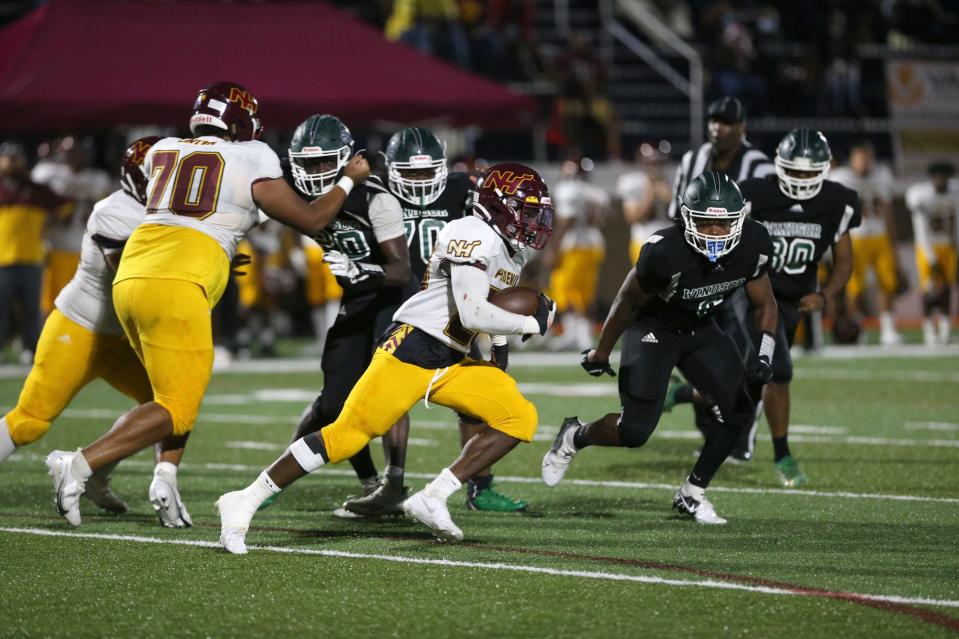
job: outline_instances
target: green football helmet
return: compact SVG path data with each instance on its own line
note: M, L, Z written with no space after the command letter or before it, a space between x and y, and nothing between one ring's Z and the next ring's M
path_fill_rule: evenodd
M746 204L738 185L726 174L716 171L709 171L700 175L690 182L682 198L681 213L684 225L684 237L693 249L707 257L710 262L714 262L734 249L740 241L746 212ZM725 228L725 233L707 233L703 231L717 226Z
M288 150L294 182L300 192L308 196L319 196L332 189L341 172L351 157L354 141L349 129L336 116L315 114L311 116L299 125L295 131Z
M780 188L785 195L795 200L807 200L818 194L830 170L832 155L828 142L822 132L803 128L790 131L779 143L774 161Z
M422 127L407 127L394 134L389 141L385 154L388 173L388 187L398 197L414 205L422 207L430 204L439 198L446 186L448 173L445 144L440 142L432 132Z

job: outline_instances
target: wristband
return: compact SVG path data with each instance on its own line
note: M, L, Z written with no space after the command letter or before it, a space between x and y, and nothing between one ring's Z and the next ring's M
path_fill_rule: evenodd
M767 362L771 362L774 354L776 344L774 335L766 330L762 334L759 350L759 358L761 359L765 358Z
M508 341L506 335L492 335L490 339L493 346L503 346L507 345Z
M355 185L354 182L351 178L347 176L343 176L337 181L336 186L340 187L348 196Z

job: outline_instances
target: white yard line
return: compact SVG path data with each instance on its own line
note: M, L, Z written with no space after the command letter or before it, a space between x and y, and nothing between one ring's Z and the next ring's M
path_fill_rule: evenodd
M904 424L904 428L911 430L926 430L946 432L959 432L959 423L941 422L908 422Z
M852 436L835 436L827 434L820 435L807 433L826 433L839 432L845 427L798 425L796 434L789 435L791 440L800 443L848 445L897 446L913 447L959 448L959 440L943 439L917 439ZM270 415L215 413L202 412L199 417L199 423L241 424L293 426L298 416L288 415ZM81 419L100 419L112 421L119 417L120 411L107 409L68 409L63 412L62 417ZM661 429L653 436L665 439L695 440L701 437L698 431ZM413 420L411 424L412 429L421 428L427 430L456 430L456 424L439 421L421 421ZM550 441L556 432L556 426L542 425L535 441Z
M553 576L629 582L656 585L742 591L766 595L787 596L823 596L800 586L793 589L751 585L710 579L673 579L654 576L600 571L563 569L503 562L483 562L401 556L285 546L250 546L251 550L276 553L391 562L405 564L526 573ZM218 549L220 544L210 541L171 539L133 535L69 532L35 528L0 527L0 533L107 541L170 545ZM847 593L858 599L901 604L959 608L959 601L879 594Z
M743 494L829 498L860 499L872 500L959 504L959 498L915 495L819 491L794 489L731 487L711 485L709 489L711 493L734 493ZM673 493L677 490L678 484L621 481L609 480L565 479L562 485L569 486L634 490L661 490ZM201 468L206 470L256 473L263 470L262 466L246 464L208 463L183 462L182 469ZM528 477L497 475L497 480L502 483L541 484L543 479L536 477ZM29 453L15 453L6 462L39 463L44 459L44 455ZM356 474L350 469L342 468L322 467L315 475L328 475L353 478ZM122 462L121 468L141 468L153 470L154 465L152 461L129 459ZM413 479L434 479L435 473L407 472L406 477Z

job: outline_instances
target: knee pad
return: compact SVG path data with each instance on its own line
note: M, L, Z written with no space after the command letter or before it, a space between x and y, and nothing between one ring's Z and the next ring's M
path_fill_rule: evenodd
M620 437L625 447L632 448L637 448L642 446L648 441L653 429L649 428L645 425L632 422L626 420L621 417L618 424L618 429Z
M37 419L24 414L16 408L6 416L6 423L12 440L16 446L23 446L34 442L38 440L46 434L50 427L50 422Z

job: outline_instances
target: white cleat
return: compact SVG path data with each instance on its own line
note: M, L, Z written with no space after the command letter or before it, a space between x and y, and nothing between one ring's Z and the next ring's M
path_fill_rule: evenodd
M79 498L84 493L85 482L75 478L71 472L72 461L78 453L55 450L46 457L45 462L52 478L55 495L55 504L59 514L74 526L78 526L82 523L79 507Z
M178 491L176 477L165 472L159 467L155 469L154 478L149 487L149 498L161 524L168 528L182 528L193 527L192 519L185 506Z
M424 490L415 494L403 503L403 511L410 517L430 528L438 540L457 543L463 541L464 537L463 532L453 522L446 504L435 498L426 495Z
M232 554L246 554L248 550L245 542L245 538L251 521L256 509L250 505L243 495L241 491L233 491L220 496L215 505L220 515L221 525L220 543L226 551Z
M722 525L727 523L727 520L717 515L713 506L705 497L699 500L694 499L692 496L685 494L682 488L674 495L673 508L677 510L681 513L692 517L696 522L701 524Z
M572 439L574 429L584 425L576 416L566 418L560 428L551 448L544 457L542 463L542 479L547 486L554 486L562 480L577 450L573 445Z
M900 334L894 331L885 331L880 333L880 344L883 346L896 346L901 345L903 340Z
M86 480L83 496L102 509L110 513L118 515L126 513L128 509L128 505L111 489L109 476L105 474L95 473Z

